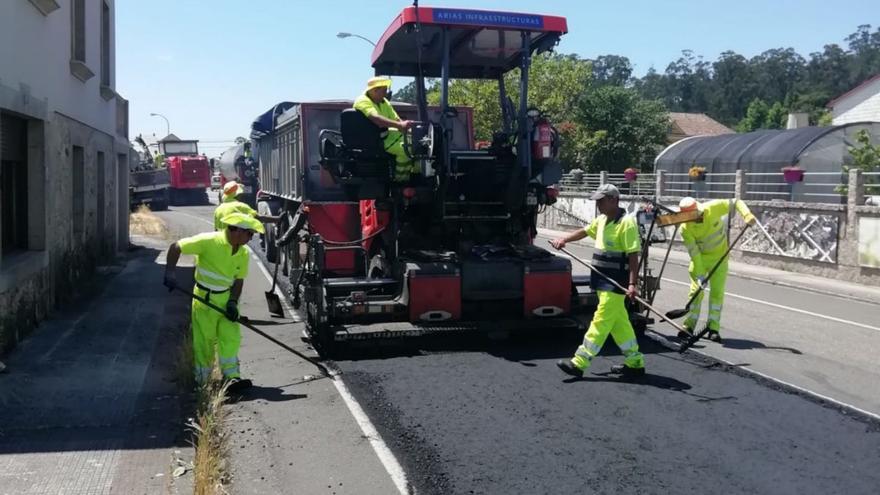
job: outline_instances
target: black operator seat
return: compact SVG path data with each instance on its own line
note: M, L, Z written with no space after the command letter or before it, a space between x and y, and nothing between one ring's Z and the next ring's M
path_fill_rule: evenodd
M373 161L371 160L386 161L394 157L385 151L383 138L386 130L376 125L366 116L358 110L352 108L341 111L340 120L340 132L345 150L355 159Z

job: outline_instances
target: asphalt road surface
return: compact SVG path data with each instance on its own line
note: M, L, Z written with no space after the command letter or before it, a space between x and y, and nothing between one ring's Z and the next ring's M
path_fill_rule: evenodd
M414 341L354 353L355 358L336 361L341 377L406 472L412 491L422 494L517 493L817 493L877 494L880 489L880 425L875 420L751 374L746 367L874 412L880 412L875 370L871 366L879 334L873 330L730 296L725 309L724 330L726 345L700 344L704 351L738 365L733 367L697 354L680 355L650 338L641 340L649 375L637 382L625 382L606 374L611 364L622 361L611 341L583 380L572 379L557 370L555 360L570 357L582 335L557 333L492 340L480 337L442 341ZM729 292L869 326L877 325L875 305L824 296L729 277ZM188 207L160 214L176 232L187 233L210 216L210 207ZM656 303L667 309L683 305L685 287L667 282ZM272 403L254 410L254 425L270 421ZM258 375L277 364L269 360L242 364ZM680 267L669 267L669 280L684 280ZM658 341L670 331L663 325L655 325ZM576 248L576 254L588 254L587 248Z

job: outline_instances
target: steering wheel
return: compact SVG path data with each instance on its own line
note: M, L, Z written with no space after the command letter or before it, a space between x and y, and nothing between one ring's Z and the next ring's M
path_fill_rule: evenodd
M403 148L407 157L412 160L432 157L434 153L434 131L433 124L429 122L414 122L403 132ZM414 143L417 151L425 151L422 153L414 153ZM417 142L413 142L414 135Z

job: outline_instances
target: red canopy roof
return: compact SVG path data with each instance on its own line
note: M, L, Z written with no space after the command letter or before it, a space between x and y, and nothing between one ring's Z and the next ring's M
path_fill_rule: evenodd
M422 61L423 74L427 77L439 77L443 52L441 32L445 28L449 28L450 42L450 76L460 78L494 78L518 66L522 32L529 33L532 50L546 50L555 45L561 36L567 32L566 18L556 16L479 10L421 7L407 7L400 13L386 30L373 52L372 64L377 74L415 76L418 72L417 36L413 28L418 20L422 27L421 40L423 44Z

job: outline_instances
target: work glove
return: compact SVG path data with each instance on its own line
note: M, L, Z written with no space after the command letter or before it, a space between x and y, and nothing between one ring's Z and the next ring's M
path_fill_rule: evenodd
M174 273L165 272L163 281L163 285L169 289L169 292L173 291L177 286L176 277Z
M757 220L755 216L756 215L750 214L744 217L744 221L750 226L755 224Z
M225 317L231 321L238 321L240 316L239 311L237 305L237 301L233 300L229 300L226 305L225 310Z
M700 275L696 277L696 279L697 283L701 286L704 286L706 283L707 279L705 275Z

